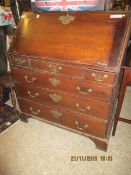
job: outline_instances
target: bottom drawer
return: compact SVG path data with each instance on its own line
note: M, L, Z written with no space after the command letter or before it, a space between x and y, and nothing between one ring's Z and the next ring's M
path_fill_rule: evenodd
M93 135L99 137L104 138L105 136L106 124L107 123L102 120L99 120L93 117L92 117L74 112L69 111L65 111L60 109L41 104L27 100L19 98L18 101L19 101L20 109L21 111L30 115L36 116L36 117L45 119L68 127L85 133Z

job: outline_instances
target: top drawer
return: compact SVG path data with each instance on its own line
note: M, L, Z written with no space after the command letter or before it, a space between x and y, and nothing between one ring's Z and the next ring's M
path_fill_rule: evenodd
M83 69L80 67L73 66L61 64L61 63L50 62L42 60L40 60L30 59L31 63L31 67L36 70L44 71L49 72L53 74L60 74L64 76L71 77L76 77L80 78L84 77Z

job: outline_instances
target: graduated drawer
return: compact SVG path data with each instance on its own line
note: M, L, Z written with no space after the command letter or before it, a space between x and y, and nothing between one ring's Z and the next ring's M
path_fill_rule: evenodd
M39 60L31 59L31 67L36 70L44 71L49 72L54 74L58 74L63 75L69 77L80 77L78 78L84 77L83 69L75 66L66 65L58 63L43 61L44 60Z
M85 76L86 80L94 82L104 83L109 84L113 84L115 79L115 73L101 71L93 70L88 69L88 70L85 71Z
M61 110L58 108L51 107L46 105L33 102L21 99L18 99L20 107L20 110L23 112L36 117L45 119L68 127L85 133L93 135L99 137L103 138L105 137L106 123L101 120L97 120L91 117L88 117L84 115L71 112L67 111Z
M112 86L108 85L104 85L99 83L92 83L85 81L79 81L81 80L63 78L56 76L46 74L38 72L32 71L23 70L17 69L12 69L12 74L15 81L16 83L21 82L25 84L26 85L30 85L30 86L46 88L54 90L57 90L69 93L70 94L72 94L76 96L87 97L93 99L107 102L111 100L112 92Z
M30 67L30 63L28 62L30 62L29 58L23 55L9 55L9 60L11 67L18 67L16 66L21 67Z
M90 100L86 98L80 98L65 94L57 91L53 91L44 89L27 86L20 84L16 84L17 97L18 96L27 99L42 103L47 103L54 106L59 106L63 108L65 108L82 113L96 117L107 120L109 114L110 106L110 105L103 102L98 101L94 100Z

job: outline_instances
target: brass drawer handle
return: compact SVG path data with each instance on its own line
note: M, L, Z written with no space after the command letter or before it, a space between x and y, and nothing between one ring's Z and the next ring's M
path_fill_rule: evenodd
M86 106L86 108L85 109L81 108L79 103L76 103L76 107L81 111L85 112L90 110L92 108L90 106Z
M35 110L34 112L32 107L30 107L30 110L32 114L38 115L40 113L40 109L38 109L35 113Z
M90 127L88 126L90 125L86 124L82 127L80 127L78 121L75 121L75 124L77 128L78 129L82 131L83 131L87 128Z
M31 80L28 80L28 76L23 77L25 78L26 82L31 83L35 81L36 79L36 77L31 78Z
M107 65L107 63L99 61L96 63L101 66L103 66Z
M62 113L59 112L54 110L50 110L51 114L52 114L53 118L58 119L62 116Z
M52 101L56 103L60 102L61 99L62 101L62 97L61 96L56 94L56 93L52 94L49 94L49 96L52 100Z
M37 96L39 96L39 93L35 93L34 95L31 95L31 93L28 89L27 93L28 93L30 97L35 98Z
M60 80L58 80L54 78L49 78L49 82L54 86L56 86L60 84Z
M96 81L102 82L107 79L110 77L106 74L104 75L103 75L101 79L99 79L95 73L92 73L91 76L94 77L95 82Z
M54 66L50 64L48 66L52 72L58 73L58 72L62 71L63 68L60 66Z
M27 61L22 59L22 58L16 58L15 61L16 64L18 65L22 65Z
M80 87L78 85L76 89L80 92L78 93L80 93L85 95L92 92L93 90L92 89L88 89L87 92L85 92L81 91Z

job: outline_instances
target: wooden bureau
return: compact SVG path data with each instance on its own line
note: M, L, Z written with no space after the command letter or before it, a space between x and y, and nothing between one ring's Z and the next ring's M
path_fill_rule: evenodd
M80 134L88 137L94 141L98 149L107 150L108 142L114 118L116 104L120 82L121 68L129 37L130 31L130 18L123 14L103 13L105 12L97 13L79 12L67 14L66 13L48 12L35 13L31 12L27 12L23 14L18 26L8 53L9 62L10 62L13 79L15 83L16 91L21 114L26 116L35 118L60 127Z

